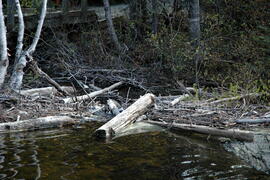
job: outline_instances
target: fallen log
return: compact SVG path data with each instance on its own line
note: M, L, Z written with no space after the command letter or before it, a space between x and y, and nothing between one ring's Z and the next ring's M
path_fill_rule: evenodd
M191 96L189 94L185 94L183 95L182 95L175 99L171 102L170 103L171 106L173 106L180 102L181 101L182 101L187 98Z
M252 132L248 131L244 131L236 129L219 129L205 126L197 125L182 124L176 123L171 123L152 121L147 121L147 122L169 128L171 128L174 130L181 130L195 132L197 133L209 135L226 137L242 141L247 141L252 142L254 138L254 134Z
M120 113L120 109L121 107L119 103L111 99L109 99L108 101L107 99L107 104L109 107L109 108L111 111L113 115L118 115Z
M27 120L13 122L3 123L0 124L0 133L3 132L11 132L35 130L40 129L44 129L56 127L61 127L75 124L75 119L71 117L67 116L50 116L46 117L43 117L35 119L31 119Z
M155 101L155 97L154 95L149 93L141 97L134 103L125 110L116 116L108 122L96 130L94 134L95 137L104 139L113 137L116 134L120 132L127 126L132 123L135 122L138 117L142 115L147 111L148 107L152 105Z
M258 118L254 119L248 118L244 118L246 119L241 119L235 120L236 123L241 124L255 124L266 123L270 123L270 118Z
M82 101L93 98L99 95L112 90L113 89L123 84L123 82L119 82L117 83L116 83L108 87L101 90L95 91L91 93L81 96L75 97L64 98L62 101L65 103L70 103Z
M238 96L227 98L225 98L214 101L201 104L202 105L212 105L221 103L231 101L239 100L243 98L250 97L257 97L260 95L257 93L248 93L250 94L246 94Z
M58 92L56 88L54 87L46 87L42 88L37 88L25 90L18 91L17 93L21 94L19 95L28 96L33 96L31 97L38 96L48 96L56 94ZM61 89L71 94L73 94L75 91L73 87L69 86L61 86Z

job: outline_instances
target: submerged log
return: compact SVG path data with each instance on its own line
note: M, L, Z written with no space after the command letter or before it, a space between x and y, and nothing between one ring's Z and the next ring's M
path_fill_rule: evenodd
M147 122L165 127L171 128L175 130L182 130L195 132L197 133L209 135L226 137L242 141L247 141L252 142L255 134L249 131L244 131L236 129L219 129L205 126L197 125L182 124L176 123L171 123L152 121L147 121Z
M67 116L49 116L47 117L43 117L35 119L31 119L27 120L13 122L3 123L0 124L0 133L3 132L24 131L40 129L52 128L57 127L61 127L75 124L75 119L71 117Z
M104 139L105 138L110 138L124 129L127 125L131 124L136 121L136 119L147 111L148 107L152 105L155 101L155 96L152 94L145 94L145 95L141 97L134 103L125 110L112 119L108 122L99 128L95 131L94 136L100 138Z
M110 91L115 88L123 84L123 82L119 82L117 83L116 83L108 87L101 90L95 91L89 94L84 95L82 96L74 97L64 98L63 101L65 103L69 103L82 101L90 99L102 94L106 92Z

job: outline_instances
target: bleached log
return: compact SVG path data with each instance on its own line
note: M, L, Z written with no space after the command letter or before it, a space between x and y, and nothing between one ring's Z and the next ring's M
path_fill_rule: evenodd
M260 95L257 93L248 93L250 94L246 94L239 96L232 97L228 98L225 98L214 101L201 104L202 105L212 105L226 102L231 101L233 101L248 97L257 97Z
M0 133L3 132L26 131L30 130L43 129L50 128L68 126L66 125L71 125L75 124L76 119L73 118L68 116L50 116L46 117L43 117L35 119L32 119L20 121L5 123L0 123Z
M254 135L253 133L249 131L245 131L236 129L219 129L206 126L197 125L193 125L176 123L171 123L152 121L146 121L152 124L160 125L160 126L172 128L174 130L182 130L195 132L197 133L209 135L226 137L236 139L242 141L253 141Z
M112 119L108 122L99 128L95 131L94 136L100 138L110 138L121 131L122 130L127 126L133 123L140 116L144 114L147 110L155 101L155 97L154 95L149 93L141 97L134 103L125 110Z
M171 102L170 103L171 106L173 106L180 102L181 101L182 101L190 96L189 94L186 94L182 95L175 99Z
M120 104L115 101L111 99L109 99L108 101L107 99L107 103L109 107L109 108L111 111L113 115L118 115L120 113L120 109L119 108L121 107Z
M82 96L74 97L64 98L63 101L65 103L70 103L74 102L81 101L93 98L99 95L112 90L113 89L123 84L123 82L119 82L114 84L113 85L108 87L101 90L96 91L89 94L87 94Z
M24 96L33 96L31 97L38 96L48 96L56 94L58 92L56 88L52 87L46 87L42 88L37 88L25 90L18 91L18 93ZM61 86L61 90L62 89L67 92L71 94L73 94L75 91L73 87L69 86Z
M4 19L3 8L2 0L0 0L0 88L2 88L5 80L5 77L7 73L7 69L9 64L8 55L7 46L6 29L5 23Z
M244 118L246 119L239 119L235 121L236 123L241 124L247 124L245 123L250 124L255 124L266 123L270 123L270 118L257 118L253 119L249 118Z

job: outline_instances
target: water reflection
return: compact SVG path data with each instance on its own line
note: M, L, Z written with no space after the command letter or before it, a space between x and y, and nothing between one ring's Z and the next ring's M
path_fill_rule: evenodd
M251 166L258 170L263 171L269 174L270 174L270 134L264 133L260 134L258 134L254 136L254 141L252 142L227 142L225 145L228 151L232 151L233 152L238 156L239 156Z
M114 140L110 143L104 143L95 141L89 136L98 125L94 124L80 129L68 129L45 131L0 135L0 179L71 179L114 179L119 180L136 179L151 179L155 180L162 179L248 179L255 177L267 178L264 174L250 168L243 162L231 154L223 150L220 145L213 142L208 142L200 138L176 135L171 133L161 132L153 132L135 135L120 137Z

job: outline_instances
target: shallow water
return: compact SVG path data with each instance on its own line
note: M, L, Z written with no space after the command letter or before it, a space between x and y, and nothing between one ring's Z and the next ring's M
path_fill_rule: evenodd
M98 124L89 124L91 125L73 128L22 133L0 135L0 179L70 179L74 180L83 179L100 179L104 180L109 179L121 180L136 179L150 179L157 180L162 179L166 180L171 179L268 179L267 175L249 167L242 161L232 154L227 152L217 143L208 141L204 139L195 137L177 135L166 132L154 132L120 137L109 143L99 142L91 138L91 134Z

